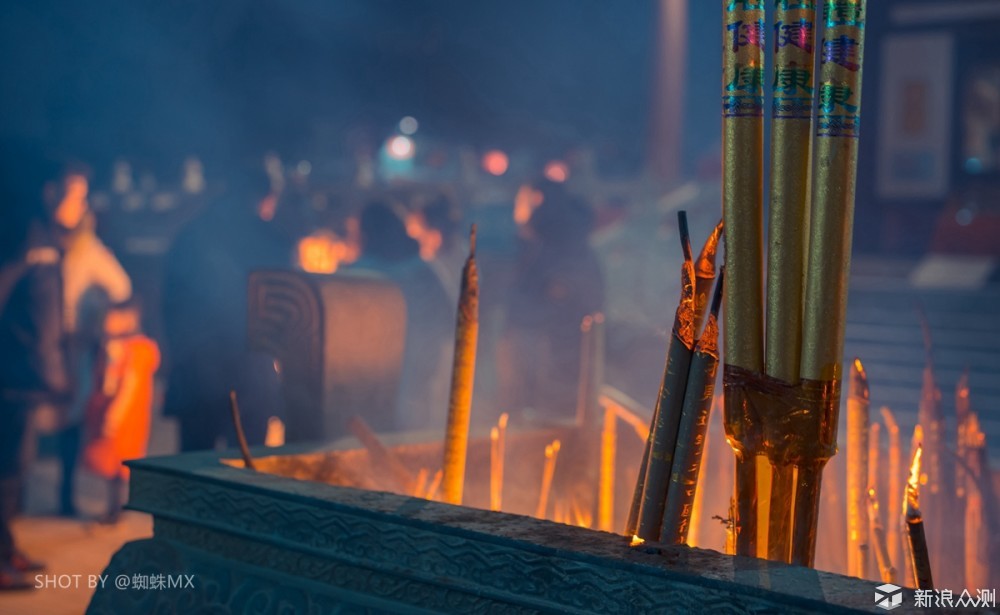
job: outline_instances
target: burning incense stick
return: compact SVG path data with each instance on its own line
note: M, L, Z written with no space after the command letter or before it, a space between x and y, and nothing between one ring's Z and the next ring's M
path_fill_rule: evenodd
M709 415L714 395L714 388L718 363L718 316L721 305L725 274L722 270L704 332L696 345L689 372L678 432L675 454L662 524L661 541L679 544L686 542L691 522L692 510L698 486L698 479L708 426Z
M898 521L901 517L901 501L894 495L902 492L902 456L900 438L900 430L892 412L888 407L882 406L881 413L888 436L888 493L893 494L893 497L888 498L889 502L887 511L889 519L887 541L890 562L901 562L901 544L899 532L900 526Z
M509 419L508 413L504 412L499 417L497 426L498 434L498 461L497 480L498 484L497 499L497 509L502 510L505 463L506 455L507 428Z
M874 488L877 492L881 492L880 485L880 472L881 444L880 440L881 426L878 422L872 422L869 427L868 444L868 475L867 484L869 488Z
M682 268L682 295L677 309L663 378L654 414L655 422L651 431L651 443L644 481L637 533L640 538L649 541L659 540L668 488L673 463L679 425L694 343L694 268L685 212L681 211L678 215L681 243L684 253L684 264Z
M724 315L726 365L759 374L763 369L762 273L763 213L763 102L765 13L763 0L741 2L723 1L723 81L722 85L723 117L723 209L726 240L725 266L728 272L724 292L727 299ZM757 556L757 507L756 455L760 452L755 435L747 432L746 409L738 397L727 392L725 411L727 436L736 453L736 538L738 555Z
M868 488L868 514L875 554L881 580L886 583L895 583L895 570L889 555L885 533L880 517L879 505L875 488Z
M825 0L825 23L819 83L819 110L817 118L814 163L813 203L810 218L809 251L805 289L801 377L822 391L822 408L817 408L818 420L827 425L823 433L836 433L850 263L859 134L866 0ZM821 473L825 460L821 458L800 466L793 524L792 562L810 567L814 562ZM817 443L817 447L832 445L834 441Z
M229 394L231 419L232 418L239 448L245 467L252 470L256 469L249 450L245 434L242 425L240 412L238 404L237 395L235 390L231 390Z
M613 531L616 448L617 450L617 415L612 407L605 409L601 443L598 504L598 530L609 532Z
M880 441L881 425L874 421L870 423L868 438L868 469L867 486L870 496L874 494L870 493L873 489L875 494L883 493L880 478L881 460ZM875 530L872 524L870 510L869 513L869 525L871 532L869 538L869 552L874 558L874 563L879 566L879 555L877 551L879 545L874 542ZM882 535L882 540L885 541L884 526L879 522ZM886 543L886 556L888 559L888 548ZM871 556L867 567L871 568Z
M435 474L426 492L426 499L431 500L437 500L439 490L443 479L443 470L438 470Z
M906 489L905 506L905 517L910 553L910 561L911 573L918 589L933 589L932 573L924 527L923 519L919 507L919 487L921 471L921 460L922 446L919 444L915 452Z
M557 459L560 448L560 441L557 439L545 447L545 460L543 471L539 500L535 516L540 519L545 519L548 506L548 502Z
M847 405L847 490L848 550L848 575L860 578L868 578L867 566L869 555L868 544L869 530L866 509L868 479L869 391L867 378L860 360L855 359L851 367Z
M963 475L965 483L964 555L965 588L980 588L989 586L991 569L990 552L990 545L992 541L991 512L989 502L993 501L993 491L988 487L993 478L989 469L985 437L980 429L977 415L970 411L963 416L964 425L962 446L965 462L969 469Z
M723 230L723 222L720 220L706 241L695 264L695 313L694 330L696 338L700 333L704 324L716 275L716 258L719 244Z
M470 252L464 267L456 323L456 334L447 427L446 431L443 470L443 500L448 503L461 505L463 494L468 437L473 391L478 330L479 290L478 271L475 258L476 240L476 226L472 225L470 236Z
M429 472L427 468L420 468L417 475L413 489L411 494L415 497L423 497L425 496L427 484L429 476Z
M578 383L576 414L577 425L585 425L591 412L592 394L594 388L592 366L594 360L593 351L594 342L593 335L593 315L583 316L580 326L581 337L580 342L580 365Z
M956 453L959 460L966 460L965 449L966 439L962 436L965 428L965 423L971 412L969 381L969 367L965 368L956 386L955 399L957 434ZM959 499L964 498L966 491L965 470L960 462L956 466L955 493Z
M500 511L500 492L501 484L499 475L500 467L499 432L498 427L492 427L490 434L491 449L490 464L490 510L495 511Z
M367 450L373 466L386 471L391 478L391 483L396 491L403 493L412 493L415 483L414 478L404 463L386 447L363 419L355 414L348 422L348 428L358 439Z

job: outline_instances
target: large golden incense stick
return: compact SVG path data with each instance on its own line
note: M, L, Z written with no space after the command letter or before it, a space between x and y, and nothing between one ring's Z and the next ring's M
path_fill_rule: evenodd
M905 507L905 520L910 553L910 562L911 573L918 589L933 589L933 581L927 543L924 530L924 523L919 507L919 494L922 446L918 445L911 465L910 476L906 486Z
M848 525L848 575L860 578L868 578L867 564L869 556L868 545L869 532L867 511L869 410L869 392L867 378L860 360L855 359L851 367L847 405L847 496L846 500Z
M458 505L462 503L469 428L472 403L478 330L479 292L478 271L475 258L476 238L476 228L473 224L470 235L470 252L464 267L456 323L456 332L447 426L445 438L442 489L443 501Z
M694 343L694 268L687 225L686 215L684 211L677 213L684 257L681 300L677 308L666 363L654 414L655 422L651 430L651 446L647 464L640 509L637 535L645 541L659 541L668 486L672 469L679 425Z
M769 203L765 373L790 384L798 384L802 336L803 278L805 263L808 211L811 198L810 189L812 142L812 113L815 87L814 56L816 14L814 2L777 2L775 13L774 69L770 169L770 199ZM790 554L792 497L794 486L794 467L788 465L773 465L768 534L768 558L787 562Z
M824 36L820 54L819 100L814 151L813 198L810 220L809 246L805 288L802 361L799 376L807 382L803 386L819 403L813 410L824 438L814 445L814 460L803 460L798 469L798 486L793 514L792 563L813 566L822 470L826 460L834 451L839 410L840 386L853 226L860 115L866 0L824 0Z
M705 323L706 315L709 308L713 285L716 275L716 260L718 248L723 231L723 222L720 220L706 241L695 263L695 318L694 327L695 337L699 336Z
M871 537L881 580L886 583L895 583L895 570L889 556L885 532L881 521L879 505L875 488L868 488L868 514L871 531Z
M547 511L549 498L558 455L561 446L560 441L557 439L545 447L545 458L539 500L535 516L540 519L545 519Z
M901 502L896 495L902 492L903 473L900 433L899 427L891 410L883 405L881 413L888 437L888 477L887 492L893 496L888 499L888 522L887 543L890 561L896 563L901 562L900 520L901 516Z
M698 487L699 472L705 445L719 359L718 346L718 316L721 305L724 274L722 270L704 330L696 345L690 367L679 426L673 464L662 523L661 541L679 544L685 543L691 526L693 507Z
M601 441L598 504L598 529L607 532L613 531L614 513L614 501L617 437L617 414L612 406L605 409Z
M763 231L763 101L765 17L764 0L723 0L723 23L722 34L723 56L722 106L723 126L723 214L726 238L725 264L727 272L724 294L727 298L723 316L724 324L726 366L757 373L763 371L763 276L762 269ZM745 403L729 390L731 378L726 376L725 421L728 439L736 454L736 503L735 526L737 555L757 556L757 494L756 455L761 454L758 429Z

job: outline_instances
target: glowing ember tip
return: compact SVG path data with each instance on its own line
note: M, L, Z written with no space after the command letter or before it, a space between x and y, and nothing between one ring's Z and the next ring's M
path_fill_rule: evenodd
M640 539L637 535L633 535L631 539L630 546L631 547L635 547L644 544L645 540L641 538Z

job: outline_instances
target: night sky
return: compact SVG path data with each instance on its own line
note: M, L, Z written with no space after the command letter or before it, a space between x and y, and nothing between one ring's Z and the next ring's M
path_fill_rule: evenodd
M4 136L41 137L50 144L102 164L121 154L155 168L175 168L185 154L196 153L209 158L271 147L289 156L341 153L359 130L382 134L404 115L417 116L426 134L479 146L558 148L586 141L598 148L610 147L636 158L644 154L654 53L655 3L570 0L485 2L380 0L262 0L255 2L154 1L69 3L52 0L12 0L0 7L0 100L3 110L0 131ZM689 101L711 100L717 85L715 37L718 7L693 2L691 45L709 54L692 58ZM702 142L706 129L717 140L717 115L713 106L689 104L690 143Z

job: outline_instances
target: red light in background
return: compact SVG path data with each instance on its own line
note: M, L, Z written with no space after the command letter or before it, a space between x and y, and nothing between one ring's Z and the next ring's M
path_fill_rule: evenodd
M556 183L564 183L569 177L569 166L563 161L554 160L547 163L544 169L544 176L549 180Z
M508 170L509 162L508 156L503 151L494 149L486 152L483 157L482 162L482 166L485 171L495 176L501 176Z

